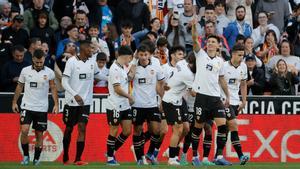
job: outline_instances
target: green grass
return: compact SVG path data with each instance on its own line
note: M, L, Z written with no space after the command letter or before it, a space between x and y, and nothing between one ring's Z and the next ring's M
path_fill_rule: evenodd
M153 169L166 169L177 168L181 169L181 168L185 169L190 168L196 168L190 165L189 166L171 167L165 164L162 164L154 166L137 166L136 164L132 163L121 163L121 165L116 167L111 167L107 166L103 163L90 163L89 165L85 166L76 166L72 165L64 166L60 163L52 162L44 162L39 166L32 166L32 164L28 166L22 166L18 163L10 163L4 162L6 163L0 163L0 169L79 169L83 168L90 169L106 169L110 168L117 169L132 169L143 168L148 169L146 168ZM224 167L223 166L219 166L215 167L216 166L208 167L199 167L202 169L219 169L223 168L227 169L300 169L300 163L250 163L244 166L236 165Z

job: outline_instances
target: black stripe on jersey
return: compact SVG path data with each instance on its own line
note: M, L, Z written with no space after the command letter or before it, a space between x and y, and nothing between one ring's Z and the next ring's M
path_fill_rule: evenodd
M111 85L116 86L120 85L120 83L119 83L115 83Z
M100 73L101 72L97 72L93 75L96 75Z
M157 80L160 81L161 81L165 79L165 76L164 78Z
M17 82L20 84L26 84L19 81Z
M67 77L71 77L69 75L63 74L63 76Z

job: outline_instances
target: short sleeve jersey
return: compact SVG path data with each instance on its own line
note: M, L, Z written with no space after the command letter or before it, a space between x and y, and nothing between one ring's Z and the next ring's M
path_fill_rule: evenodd
M193 86L193 89L195 92L210 96L219 97L220 97L221 93L220 94L219 78L220 76L224 76L224 72L223 67L224 62L222 58L217 56L213 58L209 57L207 53L202 49L197 53L195 51L196 61L196 65L197 69Z
M28 66L22 69L18 82L24 84L24 94L22 99L21 108L24 109L39 112L47 112L48 110L48 102L49 82L50 80L54 80L55 76L53 71L49 68L45 66L42 70L38 71L36 71L32 66Z
M63 77L64 76L70 77L68 82L71 88L83 99L84 105L91 105L93 101L93 90L94 76L98 74L99 74L99 69L97 65L97 64L93 58L89 58L88 60L84 61L80 59L76 56L77 57L72 57L67 61L65 69L63 73ZM66 103L70 106L79 106L74 97L70 92L66 91L65 94Z
M152 107L156 107L158 103L157 102L157 95L156 88L157 82L162 80L164 79L164 75L159 65L154 65L149 59L149 64L145 66L141 66L138 62L135 75L133 82L133 96L135 100L133 107L148 108Z
M241 81L246 80L247 80L248 75L247 72L247 68L246 64L242 62L238 67L233 66L230 61L228 61L224 63L224 77L227 83L229 92L230 94L230 104L233 105L239 105L240 101L239 94L240 85ZM225 98L225 95L222 89L222 97Z
M176 69L173 74L168 81L168 85L170 88L170 89L166 91L162 99L164 102L171 103L174 105L182 105L183 94L184 95L186 91L186 89L191 89L192 87L193 82L194 78L194 75L189 68L188 65L185 60L181 60L183 61L179 61L176 65Z
M118 95L114 90L114 86L116 85L120 85L120 86L124 92L128 93L129 91L129 86L127 72L124 67L119 64L115 61L111 66L109 71L108 82L109 95L108 98L108 109L111 110L123 111L131 108L130 107L130 106L128 98Z

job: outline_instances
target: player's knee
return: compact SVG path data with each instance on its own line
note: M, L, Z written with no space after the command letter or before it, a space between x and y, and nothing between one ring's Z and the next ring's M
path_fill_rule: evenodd
M25 128L27 129L21 129L21 135L24 136L28 136L29 133L29 129Z
M183 133L182 131L183 136L185 136L189 133L190 129L189 125L184 125L183 128Z
M165 125L161 126L160 131L160 135L164 135L163 136L167 134L168 130L168 126L163 126Z
M183 125L182 124L180 125L174 125L173 128L173 133L179 136L181 136L183 132Z
M139 126L135 126L134 129L133 134L136 136L142 135L141 134L143 130L142 131L143 128Z
M238 129L238 125L236 120L234 119L235 120L230 120L228 123L228 127L229 131L237 131Z
M82 134L84 134L86 131L86 125L84 124L78 124L78 132Z
M129 129L123 129L122 134L123 132L123 135L127 137L130 136L132 131L131 132L131 128L127 128Z

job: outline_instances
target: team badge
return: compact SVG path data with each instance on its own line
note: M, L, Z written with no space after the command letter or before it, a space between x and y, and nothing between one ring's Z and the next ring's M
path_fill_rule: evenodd
M93 70L93 65L91 65L91 69Z
M153 69L150 71L151 76L152 75L154 75L154 73L155 73Z
M21 117L20 121L23 122L24 122L24 117Z
M117 119L114 119L114 123L117 123Z
M45 80L49 79L48 78L47 75L44 75L43 78Z

